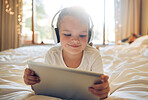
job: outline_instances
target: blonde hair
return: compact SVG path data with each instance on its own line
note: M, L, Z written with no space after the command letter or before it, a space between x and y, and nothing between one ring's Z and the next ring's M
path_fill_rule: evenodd
M89 29L90 27L90 17L86 11L82 8L78 6L72 6L74 7L69 7L65 8L60 12L57 23L57 28L59 28L61 23L62 18L65 16L71 16L76 18L81 22L88 25Z

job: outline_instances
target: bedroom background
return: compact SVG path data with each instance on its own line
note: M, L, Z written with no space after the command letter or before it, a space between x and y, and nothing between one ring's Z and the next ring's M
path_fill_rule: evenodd
M148 0L92 0L88 0L87 2L83 0L79 1L80 0L57 0L53 1L43 0L1 0L0 5L0 51L7 50L5 49L15 48L26 45L37 44L53 44L53 40L50 29L50 24L53 16L58 10L67 6L78 5L79 5L85 8L90 14L93 20L95 27L94 26L95 34L93 43L96 45L103 45L120 44L119 41L130 36L132 33L145 35L148 34ZM56 7L53 5L57 5ZM41 10L43 11L39 11L39 9ZM47 5L44 4L49 4Z
M148 5L148 0L84 0L32 0L0 0L0 100L62 100L60 99L49 96L39 95L35 95L31 87L25 84L23 79L24 71L28 66L27 62L30 61L44 63L44 56L48 50L52 47L53 43L52 36L50 30L50 23L54 14L60 9L67 6L76 5L80 5L84 7L90 14L92 18L95 25L95 34L93 42L95 46L99 46L99 48L102 59L104 74L109 76L110 90L110 94L106 100L148 100ZM140 37L130 44L121 43L121 40L131 36L132 32L137 35L142 34Z

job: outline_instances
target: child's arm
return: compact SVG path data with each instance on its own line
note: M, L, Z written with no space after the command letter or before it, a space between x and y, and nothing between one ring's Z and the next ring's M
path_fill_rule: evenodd
M39 77L34 74L36 73L32 71L27 68L26 67L24 74L24 80L25 84L29 85L33 85L40 82L40 81Z
M98 96L102 99L108 98L107 97L110 90L109 84L108 81L108 76L104 75L101 76L102 83L100 84L95 84L91 86L93 87L89 87L89 89L88 90L94 95Z

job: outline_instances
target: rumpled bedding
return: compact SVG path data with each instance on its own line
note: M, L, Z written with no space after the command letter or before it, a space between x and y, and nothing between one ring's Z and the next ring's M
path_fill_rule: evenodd
M117 46L112 46L100 47L100 51L102 58L104 69L105 74L110 76L109 77L110 89L110 94L106 100L148 100L148 55L147 57L148 46L143 46L135 47L128 45L115 45ZM60 100L62 99L52 97L39 95L35 95L30 86L24 84L23 78L24 70L27 66L27 61L29 60L39 62L44 62L44 57L45 53L49 50L51 46L43 45L45 46L32 46L22 47L15 49L11 49L0 52L0 100Z

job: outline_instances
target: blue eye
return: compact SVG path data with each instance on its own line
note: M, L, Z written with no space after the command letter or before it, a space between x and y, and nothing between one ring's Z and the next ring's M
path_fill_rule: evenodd
M80 37L86 37L86 35L80 35Z
M71 36L71 34L63 34L66 36Z

